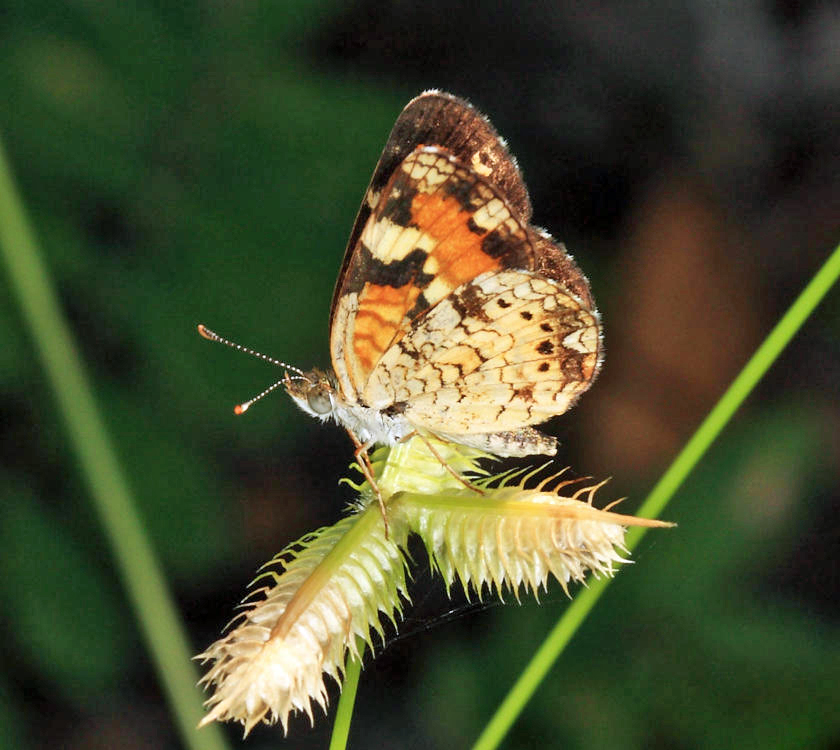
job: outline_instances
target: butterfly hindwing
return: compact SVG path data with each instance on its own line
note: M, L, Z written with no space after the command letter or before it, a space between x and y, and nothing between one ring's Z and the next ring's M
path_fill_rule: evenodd
M385 353L369 380L362 399L378 407L397 404L410 423L447 436L513 430L540 422L568 410L593 379L600 361L599 317L555 282L532 272L506 270L486 273L460 288L438 305L419 324Z

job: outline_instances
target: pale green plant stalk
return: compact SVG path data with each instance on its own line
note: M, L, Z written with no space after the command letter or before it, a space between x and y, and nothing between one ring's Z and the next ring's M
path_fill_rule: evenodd
M27 219L10 170L3 146L0 141L0 246L13 290L54 394L87 485L129 599L173 711L184 744L192 750L224 750L226 743L218 729L201 735L194 728L202 713L194 670L190 663L188 641L167 587L163 573L136 510L135 503L100 414L89 381Z
M349 658L345 668L345 677L339 702L336 711L329 750L343 750L347 744L361 669L361 660Z

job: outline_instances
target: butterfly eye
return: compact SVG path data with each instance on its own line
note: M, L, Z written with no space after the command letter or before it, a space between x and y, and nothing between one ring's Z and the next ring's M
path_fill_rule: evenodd
M322 390L314 390L307 395L308 404L311 410L317 414L329 414L333 409L332 400L329 393Z

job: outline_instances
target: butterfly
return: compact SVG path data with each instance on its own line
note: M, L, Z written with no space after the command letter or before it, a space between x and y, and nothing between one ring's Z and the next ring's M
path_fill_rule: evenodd
M517 163L489 121L462 98L432 89L411 100L395 122L354 223L334 292L329 320L331 371L298 371L282 381L289 395L304 411L322 420L334 420L350 433L364 474L376 488L367 451L376 444L393 445L416 434L476 448L500 457L556 453L556 440L532 427L569 410L598 374L602 359L601 324L587 280L565 248L546 232L531 225L531 203Z

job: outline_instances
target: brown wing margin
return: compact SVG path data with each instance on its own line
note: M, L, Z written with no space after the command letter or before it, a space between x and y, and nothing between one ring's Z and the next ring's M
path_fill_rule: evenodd
M446 92L431 90L422 93L408 103L396 120L372 177L350 235L334 292L330 316L331 327L344 276L364 227L373 210L368 201L370 194L379 194L399 164L419 145L439 146L448 150L462 163L480 174L502 194L523 225L527 227L531 214L530 199L515 160L508 151L506 145L487 119L466 101Z
M566 249L564 244L556 240L546 232L529 227L529 236L533 243L536 261L533 270L549 278L559 282L569 291L578 297L590 311L595 311L595 306L588 280Z

